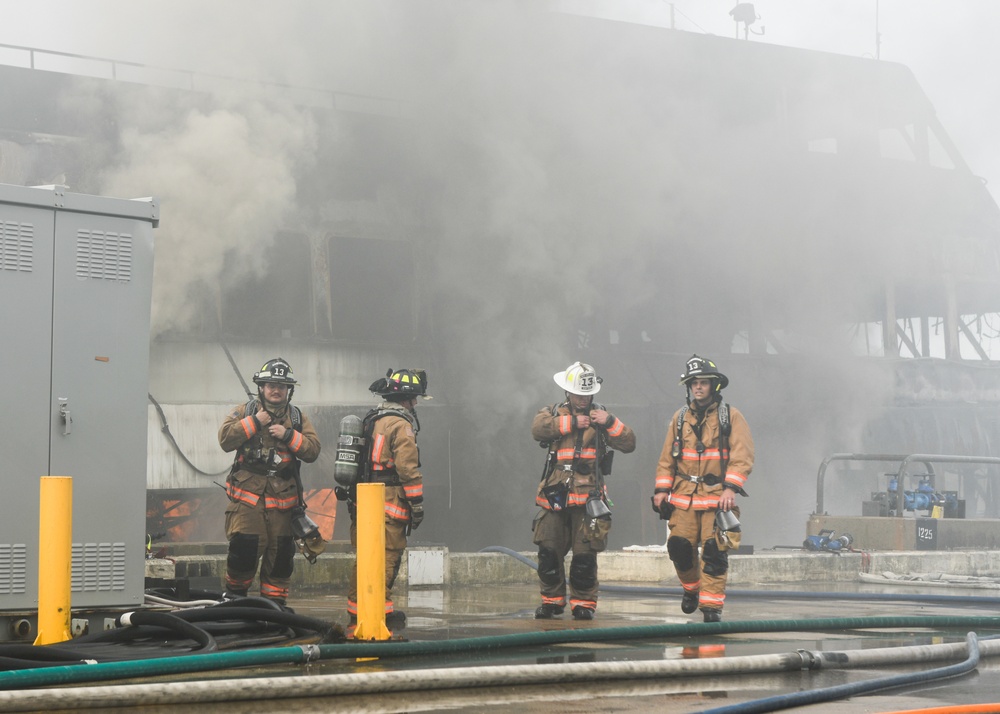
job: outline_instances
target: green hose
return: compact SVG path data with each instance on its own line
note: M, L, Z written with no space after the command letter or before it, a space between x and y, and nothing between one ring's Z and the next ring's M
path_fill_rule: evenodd
M489 652L506 648L531 647L570 643L673 638L744 633L853 630L858 629L951 628L1000 630L1000 617L918 616L893 616L889 617L868 617L672 624L611 628L593 628L527 633L438 641L404 642L391 641L285 647L170 657L137 661L50 667L0 672L0 690L46 687L74 683L104 681L211 671L240 667L305 663L318 660L398 657L422 655L439 655L460 652Z

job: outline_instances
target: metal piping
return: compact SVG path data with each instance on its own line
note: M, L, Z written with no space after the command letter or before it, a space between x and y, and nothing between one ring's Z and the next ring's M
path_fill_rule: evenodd
M871 454L849 453L835 453L825 458L820 464L817 474L817 502L815 515L824 515L824 492L825 474L829 464L833 461L903 461L908 458L906 454ZM934 476L934 470L930 463L924 462L930 474Z
M897 475L896 510L898 517L902 517L905 500L904 487L904 479L908 465L914 461L922 462L929 467L931 463L1000 464L1000 457L991 457L952 455L918 454L907 455L900 465ZM933 469L930 474L933 475Z

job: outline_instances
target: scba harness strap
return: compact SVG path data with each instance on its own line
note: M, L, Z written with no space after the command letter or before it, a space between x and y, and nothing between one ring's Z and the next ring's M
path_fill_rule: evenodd
M371 458L371 450L373 446L373 435L375 424L378 420L388 416L395 416L403 418L413 427L415 433L420 430L411 412L405 409L394 407L390 408L376 407L369 411L363 419L363 435L365 447L362 451L362 457L363 461L360 465L359 482L370 483L373 479L373 466ZM381 470L380 476L391 478L389 485L399 485L398 475L394 468Z
M263 437L261 433L257 433L237 450L232 471L242 468L257 473L267 473L270 469L270 459L263 448ZM289 404L292 429L301 433L302 419L301 411L297 406ZM252 399L245 404L243 412L243 419L255 414L260 410L260 402L256 399ZM298 462L293 454L293 462Z
M302 421L301 410L293 404L290 404L290 413L293 429L301 432L301 427ZM259 409L260 405L259 400L253 399L248 401L244 408L244 418L256 413Z
M583 434L585 430L578 430L576 436L572 463L557 467L557 450L553 446L559 439L538 442L547 452L540 482L544 483L554 470L558 469L567 472L566 481L542 488L542 493L548 500L553 510L560 510L564 507L568 491L568 485L574 472L584 475L591 474L591 467L581 460ZM613 453L609 448L602 430L593 425L596 435L595 445L596 455L593 469L598 488L591 495L599 500L606 501L606 490L604 477L610 475ZM549 406L550 416L556 417L560 408L570 406L569 401ZM590 410L606 411L606 406L592 401Z
M728 449L728 442L732 427L730 417L729 405L724 401L719 401L718 412L720 427L720 435L723 442L720 446ZM682 450L682 432L686 414L689 410L690 406L686 405L679 410L677 417L675 435L672 450L672 456L676 459L680 457Z
M675 460L675 477L679 476L695 483L700 481L708 485L725 484L725 477L728 464L729 439L732 429L729 404L721 399L718 404L718 415L720 426L720 476L710 474L703 477L693 477L677 472L677 464L682 452L682 432L686 414L690 408L687 404L679 410L676 421L675 437L672 448L672 455ZM698 436L697 447L699 454L705 449L701 441L700 434L695 434ZM745 489L729 486L742 495L747 496Z

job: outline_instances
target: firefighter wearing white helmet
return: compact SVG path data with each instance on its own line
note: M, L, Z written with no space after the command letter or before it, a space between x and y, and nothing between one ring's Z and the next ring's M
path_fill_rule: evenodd
M705 622L721 622L728 572L728 550L738 546L740 537L739 508L735 505L737 493L746 497L744 486L754 465L754 445L748 424L741 412L724 402L721 392L730 382L712 361L694 354L686 363L680 382L687 390L687 405L673 414L658 464L652 501L654 510L669 521L668 553L684 591L681 603L682 612L689 614L700 608Z
M257 398L232 408L219 430L219 444L225 452L237 452L226 486L230 502L226 510L225 528L229 546L225 583L227 595L246 596L260 564L260 595L282 605L286 604L296 548L292 511L302 505L301 483L298 474L299 461L313 462L318 458L321 446L316 432L308 417L290 402L297 381L288 362L281 357L267 361L252 377L259 390ZM311 550L322 550L322 539L309 538Z
M565 401L541 409L533 419L531 434L546 450L545 466L536 494L536 504L542 509L533 522L533 542L539 547L538 564L542 604L535 611L536 619L548 619L563 613L568 605L575 620L592 620L596 609L598 585L597 554L605 549L611 525L611 515L605 480L611 473L612 449L627 453L635 451L635 433L602 405L593 402L593 397L601 390L602 382L591 365L577 362L552 377L564 392ZM564 559L571 550L573 554L570 565L568 595Z
M603 382L597 376L594 368L581 362L576 362L564 371L556 373L553 378L558 385L568 393L580 396L595 396L600 390Z

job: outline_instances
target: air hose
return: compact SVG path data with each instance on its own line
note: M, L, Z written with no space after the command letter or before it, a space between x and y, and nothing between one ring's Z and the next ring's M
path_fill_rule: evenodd
M507 648L527 648L570 643L655 639L673 639L692 636L712 636L721 634L905 628L969 628L1000 629L1000 617L908 616L756 621L734 621L714 623L686 623L614 628L593 628L535 632L440 641L406 642L370 642L284 647L156 658L138 661L98 663L85 666L52 666L44 669L0 672L0 690L79 683L208 671L235 667L277 664L300 664L318 660L397 657L497 651ZM821 655L816 658L823 664L825 658ZM717 661L730 661L738 658L725 658Z
M110 686L0 692L0 711L105 707L242 701L467 688L624 680L654 680L668 677L721 676L824 669L863 668L877 664L883 666L952 659L974 649L975 635L970 633L965 643L833 652L798 652L690 660L648 660L467 667L309 676L306 687L301 676L138 684ZM1000 641L983 642L967 661L939 670L951 677L975 667L979 656L1000 656ZM269 662L254 661L257 657L226 658L230 666L273 663L276 649L233 654L268 656ZM332 646L342 656L356 657L359 650L374 655L372 645ZM126 663L114 665L122 677L140 674ZM330 651L331 645L314 648L286 648L308 658L309 650ZM880 688L900 686L916 680L880 680ZM176 659L206 661L220 655L206 655ZM714 630L713 623L694 625L704 631ZM904 676L926 679L927 673ZM800 629L808 629L807 623L800 623ZM147 670L141 676L158 673ZM937 618L916 618L925 621Z
M835 599L860 601L919 602L945 604L962 604L1000 606L1000 597L990 596L967 596L909 593L876 593L803 591L787 590L756 590L733 588L726 588L727 595L737 597L761 597L771 599ZM679 587L645 586L628 586L599 584L600 592L641 595L666 596L683 595L684 591ZM496 552L506 554L537 570L537 563L524 555L513 550L502 546L488 546L478 552Z

